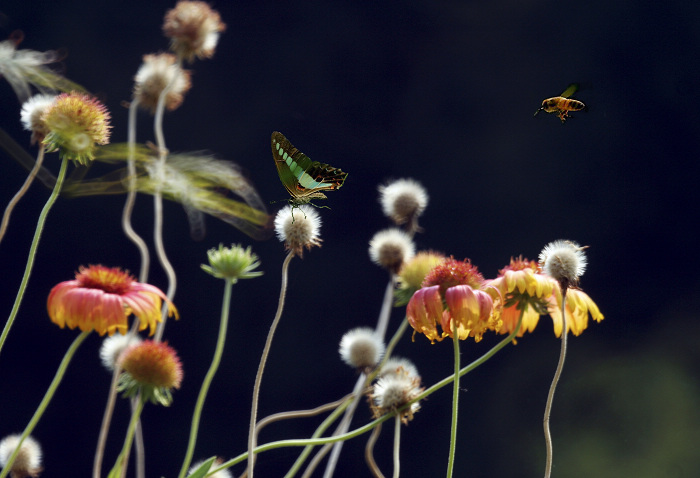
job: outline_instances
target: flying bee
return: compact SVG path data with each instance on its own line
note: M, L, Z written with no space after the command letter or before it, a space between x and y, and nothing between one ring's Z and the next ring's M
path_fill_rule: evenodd
M557 115L563 124L567 120L569 111L579 111L587 108L583 102L569 98L572 95L578 90L578 84L575 83L568 86L566 90L559 96L545 99L542 103L541 107L535 112L535 117L540 111L544 111L548 113L557 113Z

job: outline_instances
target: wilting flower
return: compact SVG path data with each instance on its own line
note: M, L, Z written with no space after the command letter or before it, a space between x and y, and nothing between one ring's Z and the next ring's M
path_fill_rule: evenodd
M373 237L370 242L369 254L372 261L394 274L398 273L404 263L413 258L415 254L415 246L409 235L405 232L396 228L391 228L377 232Z
M438 253L430 251L421 251L408 261L404 265L399 272L397 288L395 292L395 306L402 306L407 304L415 292L420 289L424 280L431 270L447 259L444 256Z
M38 141L42 141L50 131L43 118L44 114L53 104L56 98L56 95L38 94L33 96L23 103L20 115L21 122L25 129L32 132L31 140L32 144Z
M522 311L523 315L520 329L517 336L522 337L526 331L531 333L535 328L541 315L547 314L548 299L552 296L555 284L550 278L542 274L536 261L530 261L521 257L517 259L511 259L510 264L499 271L499 276L495 279L487 282L499 290L505 301L501 316L502 325L498 333L509 334L515 330Z
M175 7L167 12L164 21L163 29L165 36L171 38L171 50L184 59L192 61L195 56L201 59L212 57L218 41L219 34L226 29L226 25L221 21L219 13L214 10L206 3L202 1L179 1Z
M586 293L579 289L569 288L566 294L566 317L567 331L571 331L576 336L580 335L588 326L588 314L597 322L603 321L604 317L595 303ZM554 331L557 337L561 336L562 330L562 318L561 313L562 297L561 290L558 283L554 283L554 292L549 298L549 313L552 318L554 325Z
M38 477L42 469L41 463L42 459L42 452L39 444L32 436L27 436L21 444L20 449L13 462L9 471L9 475L14 478ZM19 445L21 436L16 434L5 436L0 442L0 468L5 468L8 464L10 458Z
M42 118L49 131L43 141L47 152L59 151L62 158L70 159L86 166L94 157L96 145L103 145L109 143L110 131L110 116L105 106L96 99L81 93L72 92L58 95L51 107L47 109Z
M154 334L157 323L161 322L161 299L166 300L169 308L169 314L178 317L176 309L161 290L151 285L137 282L132 276L118 268L110 268L99 265L92 265L86 268L81 266L74 280L59 283L50 292L47 303L48 313L52 321L61 327L67 326L71 329L78 327L83 331L94 330L101 335L119 333L126 334L128 327L127 317L133 313L139 320L139 331L150 326L150 334Z
M356 369L365 370L371 369L377 365L383 356L385 349L385 345L382 340L378 337L374 330L366 327L359 327L351 330L344 334L340 342L339 351L342 360L350 366Z
M202 269L215 277L225 279L235 283L240 279L247 279L261 276L263 272L253 270L260 265L257 254L253 254L250 246L244 249L241 245L233 245L229 248L220 244L218 249L214 248L207 251L209 265L201 265Z
M419 183L412 179L400 179L379 187L380 198L379 199L384 214L394 221L396 225L409 224L411 230L415 231L419 229L417 219L423 212L427 206L428 200L428 195L424 187Z
M134 396L140 392L144 399L167 406L172 402L171 389L179 389L183 376L182 365L174 349L166 343L147 340L139 344L129 347L122 355L121 363L124 373L120 379L118 390L124 392L126 397Z
M314 246L320 246L322 241L319 236L320 232L321 221L320 217L313 207L306 205L297 206L287 205L278 212L274 221L275 232L279 240L285 244L285 248L292 251L297 256L302 257L304 248L310 249ZM294 209L298 209L296 217L293 215Z
M178 64L175 55L166 53L148 54L143 57L143 62L135 75L134 98L139 101L139 105L152 113L155 113L159 98L163 90L169 86L165 99L165 108L171 111L179 107L183 100L184 95L191 87L190 72L184 69Z
M373 386L370 396L371 401L370 404L374 417L376 418L400 408L416 398L424 390L420 386L422 378L415 373L415 366L411 369L406 369L399 367L392 373L387 373L380 376ZM401 419L404 424L413 419L413 414L420 409L420 404L415 402L401 412Z
M500 310L502 306L500 292L494 287L487 284L476 267L467 260L460 261L450 258L436 266L424 280L422 288L415 293L407 305L407 319L416 332L422 333L432 342L441 340L446 336L454 337L456 331L457 336L461 341L472 336L478 343L487 329L497 331L501 329ZM443 333L438 332L436 324L440 324Z

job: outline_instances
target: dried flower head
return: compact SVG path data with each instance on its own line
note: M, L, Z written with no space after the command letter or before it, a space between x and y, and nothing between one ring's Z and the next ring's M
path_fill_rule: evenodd
M378 364L384 353L385 349L385 345L381 339L376 335L374 330L369 328L362 327L351 330L344 334L340 342L339 351L342 360L350 366L363 371L370 370Z
M42 119L50 131L43 140L46 147L47 152L59 151L62 158L71 159L85 166L94 159L94 153L97 145L103 145L109 143L110 131L110 116L105 106L96 99L81 93L72 92L58 95L53 104L46 111Z
M164 342L157 342L146 340L139 344L129 347L123 354L121 361L122 366L125 372L120 379L118 390L123 392L126 397L134 396L141 391L144 399L167 406L172 402L171 389L179 389L183 376L182 365L174 349Z
M134 79L135 83L133 97L139 101L139 105L153 114L156 110L161 93L168 87L165 99L165 108L170 111L179 107L183 100L184 95L191 87L191 76L189 71L184 69L177 63L177 59L174 55L166 53L144 55L142 64L139 68Z
M123 352L130 346L139 344L143 341L138 335L129 333L125 335L117 333L104 339L100 348L99 354L103 365L107 370L112 371L116 368L118 362Z
M171 38L171 48L178 56L191 62L195 56L200 59L212 57L218 41L219 34L226 30L226 25L221 21L219 13L212 9L207 3L200 1L179 1L175 7L167 12L164 21L163 29L165 36Z
M411 231L416 231L420 229L417 222L418 218L423 212L427 206L429 197L424 187L419 183L412 179L400 179L379 187L380 198L379 199L384 214L394 221L396 225L408 224Z
M280 241L285 243L286 249L290 250L297 256L302 257L304 248L310 249L314 246L320 246L322 241L319 236L320 232L321 220L319 215L312 206L306 205L297 206L287 205L278 212L274 221L275 231L277 236ZM296 216L293 213L296 208L298 210Z
M126 334L128 327L127 319L132 312L140 321L139 330L150 327L150 334L154 334L157 323L161 322L161 299L166 300L169 308L169 314L178 317L177 311L161 290L151 285L137 282L132 276L118 268L110 268L99 265L91 265L86 268L81 266L74 280L59 283L50 292L47 303L48 312L51 320L62 328L67 325L71 329L78 327L83 331L95 330L101 335L119 333Z
M409 359L393 356L391 358L387 359L382 366L376 378L380 378L389 375L407 375L410 377L419 377L417 369L413 363Z
M584 251L588 246L581 247L576 242L565 240L557 240L546 245L540 254L539 261L544 273L555 279L560 285L563 291L571 287L577 287L580 276L584 273L587 263Z
M393 228L380 231L374 235L370 242L369 253L371 260L380 266L386 269L393 274L397 274L400 270L404 263L412 259L415 254L415 246L410 236L400 229Z
M209 265L201 265L202 269L215 277L225 279L235 283L240 279L247 279L261 276L263 272L253 270L260 265L257 254L253 254L250 246L244 249L240 244L233 245L229 248L220 244L218 249L214 248L207 251Z
M398 373L383 376L376 381L370 394L372 411L375 418L380 417L385 414L397 410L416 398L424 390L420 386L421 380L419 376L413 376L406 373ZM413 419L413 415L419 410L420 406L417 401L401 412L401 419L404 424Z
M11 465L9 473L12 478L38 477L42 469L41 463L42 459L42 453L41 448L38 442L30 436L26 437L20 445L20 441L21 435L17 434L5 436L0 442L0 468L4 469L8 465L13 454L19 445L20 449Z
M20 119L22 124L25 129L32 132L31 143L33 144L38 141L42 141L49 132L49 128L43 119L44 114L53 104L56 98L56 95L38 94L33 96L23 103L20 115Z

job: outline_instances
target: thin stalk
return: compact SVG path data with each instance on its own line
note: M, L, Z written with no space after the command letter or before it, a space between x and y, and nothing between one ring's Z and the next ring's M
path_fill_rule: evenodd
M93 465L93 478L100 478L107 437L116 401L117 393L116 387L117 387L119 377L122 367L116 366L113 372L111 384L110 384L108 400L105 409L98 439Z
M135 431L142 411L144 407L145 401L141 395L139 395L139 399L132 411L131 417L122 449L113 467L108 476L110 478L115 478L124 475L128 466L127 457L131 448Z
M394 437L393 458L394 467L393 474L393 478L399 478L400 468L400 447L401 425L401 417L398 413L395 417Z
M54 188L42 210L39 217L30 249L24 273L13 307L0 337L0 351L1 351L18 312L31 274L39 242L48 213L57 199L65 178L69 159L63 158L61 164Z
M365 460L374 478L385 478L381 472L374 458L374 447L382 429L382 425L380 424L374 428L368 439L367 443L365 447Z
M233 284L231 280L224 280L225 284L217 343L212 361L203 381L194 410L187 449L179 477L184 478L190 466L192 459L196 442L198 430L201 418L201 414L208 391L219 366L223 352L226 338Z
M0 243L6 232L9 222L10 217L15 206L24 195L29 188L41 167L45 154L45 150L43 146L39 148L39 149L35 163L24 183L8 204L3 215L1 224L0 225Z
M69 364L78 348L90 333L90 331L85 331L75 338L64 356L52 381L37 409L22 434L17 447L10 457L5 466L0 473L0 478L4 478L11 470L23 442L32 432L38 423L49 404L62 380Z
M453 474L456 445L457 428L458 418L459 387L460 377L460 361L459 334L455 331L453 325L454 362L454 369L453 398L451 423L450 444L448 459L447 478L451 478Z
M551 476L553 457L553 448L550 428L549 425L551 412L555 390L562 373L567 350L567 338L568 332L566 318L566 293L567 289L563 286L562 291L562 330L560 356L553 380L550 387L548 395L544 414L543 423L546 447L546 467L544 477L548 478Z
M253 478L255 458L256 436L255 432L259 395L263 372L270 349L273 337L283 311L286 294L288 278L288 272L290 261L294 256L294 252L290 251L284 261L282 267L282 279L277 311L268 333L256 376L254 385L252 401L248 443L248 477Z

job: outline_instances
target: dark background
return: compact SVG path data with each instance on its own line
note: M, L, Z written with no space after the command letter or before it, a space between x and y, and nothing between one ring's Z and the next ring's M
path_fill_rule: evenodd
M700 389L697 345L699 287L697 241L700 11L694 2L541 2L423 2L219 2L215 5L227 26L213 59L193 64L193 87L180 109L165 116L165 137L171 151L207 150L242 165L266 202L286 197L270 157L269 134L278 129L310 157L350 172L343 190L331 193L321 214L323 247L292 261L287 303L263 380L259 416L320 405L350 392L357 376L338 359L337 346L346 329L374 325L388 276L367 258L368 239L388 224L378 207L376 186L392 178L414 177L426 187L431 198L416 246L472 260L488 278L518 255L535 258L546 242L565 237L591 246L582 285L607 318L573 339L552 412L555 477L691 477L700 475ZM176 476L185 450L193 406L216 340L223 284L199 270L208 248L233 242L249 243L260 257L265 276L236 284L224 359L204 408L195 459L218 454L228 459L245 451L252 385L262 347L277 304L284 249L276 239L257 243L223 222L208 217L208 234L201 243L190 239L185 213L177 203L165 204L165 243L180 280L175 301L183 318L168 325L165 336L184 362L185 379L170 409L149 406L144 413L148 476ZM45 301L51 286L72 278L79 265L97 263L139 271L138 255L119 227L124 196L59 199L49 216L25 299L0 359L0 436L23 430L76 332L58 329L46 316ZM541 415L560 349L546 316L538 329L463 379L455 477L536 477L545 467ZM126 111L119 103L130 99L133 77L144 54L168 49L159 27L171 2L59 1L2 3L0 12L2 38L21 28L26 38L20 48L65 50L64 74L100 97L113 113L113 142L126 140ZM56 396L33 435L44 445L46 476L88 476L110 377L98 362L99 337L93 335L78 352ZM448 452L451 391L448 387L431 396L402 435L402 475L444 476ZM50 191L36 183L15 211L0 249L1 307L9 316L39 212ZM413 343L407 333L396 352L414 360L427 386L448 375L453 367L450 342L432 345L421 335ZM557 95L572 81L584 85L575 96L590 106L562 126L554 115L531 116L544 98ZM0 125L29 149L29 135L19 127L19 104L8 84L0 80ZM369 476L362 457L364 437L346 444L336 477ZM273 425L261 434L260 442L309 436L320 421L311 419ZM282 476L300 449L284 449L261 454L256 469L259 476ZM6 204L26 177L26 171L3 153L1 203ZM121 402L113 425L105 465L110 467L122 443L127 420L126 404ZM140 195L134 220L135 228L151 240L152 200ZM391 475L391 429L386 426L375 454L383 473ZM462 343L463 363L478 357L499 339ZM153 140L149 115L140 114L140 141ZM163 273L154 265L149 282L166 289ZM390 331L399 325L404 311L394 310ZM360 405L356 423L365 423L370 413ZM57 155L49 155L45 165L57 172Z

